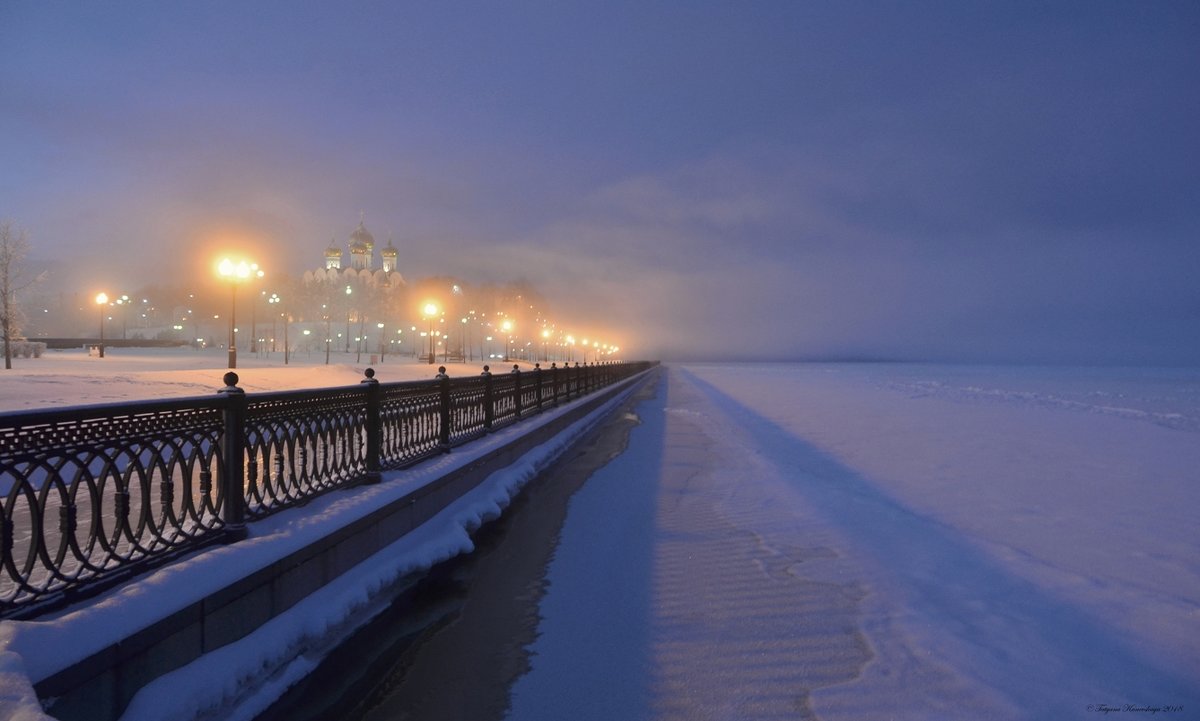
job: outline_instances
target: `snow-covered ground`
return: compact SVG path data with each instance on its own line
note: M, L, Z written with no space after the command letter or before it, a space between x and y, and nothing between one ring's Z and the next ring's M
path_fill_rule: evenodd
M1172 718L1196 718L1200 704L1200 442L1200 370L817 364L696 364L668 367L654 399L641 403L628 450L595 475L573 499L543 600L532 671L513 687L512 719L795 719L1062 719L1157 711ZM126 719L187 718L206 709L223 718L250 718L318 657L322 645L390 579L471 547L464 530L495 511L570 434L518 465L412 537L242 642L156 681L134 700ZM421 478L394 476L376 489L327 500L267 522L246 543L201 554L204 562L162 570L140 587L110 593L104 607L42 624L0 623L0 717L38 718L26 677L78 652L76 632L138 617L139 604L158 605L179 579L208 578L224 554L280 554L322 523L341 523ZM80 372L79 386L59 373L41 398L91 403L100 376ZM323 386L356 383L362 367L344 363L308 368ZM289 387L275 375L306 370L257 368L245 360L243 388ZM202 369L193 394L215 391L223 371L219 360ZM5 408L22 385L0 375ZM426 378L429 367L407 362L394 370ZM120 371L162 374L163 384L179 380L179 370ZM458 451L439 462L466 461Z
M144 349L108 348L103 359L80 350L48 351L40 358L15 358L13 370L0 372L0 411L7 411L209 394L222 387L227 365L227 351L215 348L196 350L190 348ZM254 355L244 351L238 354L239 386L249 392L328 387L359 383L367 366L375 369L380 382L432 379L439 364L418 363L411 357L386 356L382 362L370 363L370 354L334 352L326 366L324 353L297 353L285 366L282 352ZM451 377L479 374L484 362L445 364ZM509 364L492 360L491 371L504 371ZM531 364L521 363L522 368L531 368Z
M924 365L739 365L672 366L656 399L642 403L628 449L573 497L544 598L531 672L515 685L510 719L968 719L1069 719L1121 712L1200 718L1200 370L977 367Z

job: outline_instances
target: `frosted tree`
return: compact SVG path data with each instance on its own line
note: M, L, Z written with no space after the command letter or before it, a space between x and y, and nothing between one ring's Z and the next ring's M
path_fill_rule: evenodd
M23 229L14 229L10 221L0 221L0 331L3 335L5 369L12 369L12 341L20 333L23 317L17 299L17 294L40 280L41 276L32 278L27 277L24 272L23 261L29 250L27 238Z

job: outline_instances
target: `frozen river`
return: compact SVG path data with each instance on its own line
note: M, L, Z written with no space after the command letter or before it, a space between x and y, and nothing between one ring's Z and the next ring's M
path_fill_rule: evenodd
M547 581L531 672L518 680L512 693L511 719L793 719L1088 718L1109 708L1195 714L1200 675L1200 487L1200 372L1172 370L1007 368L868 364L860 365L697 365L669 367L654 399L641 403L627 452L596 474L573 498Z

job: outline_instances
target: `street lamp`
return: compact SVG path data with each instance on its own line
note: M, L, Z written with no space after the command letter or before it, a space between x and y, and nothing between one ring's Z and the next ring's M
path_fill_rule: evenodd
M122 324L122 338L123 340L127 338L128 315L129 299L128 295L123 295L115 300L115 305L123 307Z
M324 311L324 318L326 326L325 355L325 364L329 366L330 360L330 348L332 343L331 330L331 320L332 310L324 305L322 307Z
M428 317L429 331L429 358L428 362L431 366L434 362L433 329L433 318L438 314L438 306L430 301L423 308L424 315Z
M276 317L283 314L276 314L272 309L272 322L271 339L270 352L276 352ZM280 302L281 300L277 294L273 293L271 295L267 300L269 306L273 306Z
M256 313L259 297L258 295L251 295L252 322L251 329L250 352L254 354L258 353L258 342L256 324ZM254 277L261 279L265 273L261 270L254 271ZM265 291L261 291L261 295L265 295Z
M507 362L509 359L509 347L511 343L511 334L513 327L513 321L506 319L501 323L501 328L505 333L506 339L503 362Z
M218 274L230 281L231 293L231 307L229 331L228 356L228 365L229 369L235 369L237 360L236 351L236 291L238 282L243 281L260 272L256 263L250 263L244 260L235 262L228 258L223 258L218 265Z
M463 327L463 332L460 338L460 354L464 363L467 359L467 357L470 350L469 329L469 322L467 317L463 317L461 320Z
M381 322L376 324L379 331L380 357L380 362L381 364L386 356L386 347L387 339L385 335L385 323Z
M350 348L349 344L350 332L351 310L351 298L353 291L351 286L347 285L345 289L347 309L346 312L346 342L345 351L348 355Z
M106 307L109 299L105 292L101 292L95 297L95 301L100 309L100 325L99 348L99 358L105 358L104 333L104 323Z

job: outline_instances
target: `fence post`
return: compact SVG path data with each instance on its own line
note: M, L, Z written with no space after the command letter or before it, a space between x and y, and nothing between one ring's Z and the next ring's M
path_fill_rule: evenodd
M438 373L436 377L440 382L440 415L439 442L442 452L450 452L451 423L450 392L450 381L444 366L439 366Z
M552 362L550 370L552 391L552 406L558 406L558 368L556 362Z
M367 368L364 372L366 378L359 383L365 384L366 416L366 457L365 462L366 472L362 482L366 484L378 483L382 480L381 463L382 430L381 415L381 389L379 381L375 377L375 372L373 368Z
M223 377L225 387L217 392L226 398L224 414L224 432L222 438L223 463L221 464L220 491L222 498L223 541L227 543L238 542L249 535L245 523L244 474L245 470L245 420L247 400L244 390L236 386L240 377L230 370Z
M494 415L493 380L489 365L484 365L483 370L481 374L484 379L484 427L485 431L490 432L493 425Z
M514 364L511 373L514 377L514 409L516 418L520 418L522 413L521 392L521 375L518 364Z
M540 411L542 407L542 400L543 396L540 363L535 363L534 371L535 381L535 399L537 411Z

